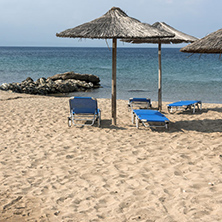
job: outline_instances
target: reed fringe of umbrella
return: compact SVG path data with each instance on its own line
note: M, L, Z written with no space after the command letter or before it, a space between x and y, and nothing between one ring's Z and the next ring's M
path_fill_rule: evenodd
M193 42L199 39L195 37L182 32L165 23L166 22L157 22L153 24L152 27L158 28L159 30L174 34L174 37L157 38L139 39L126 39L122 40L123 42L136 43L136 44L143 43L151 43L158 44L160 41L162 45L163 44L171 44L188 43ZM143 23L147 26L150 26L149 24L145 23Z
M222 52L222 29L220 29L216 31L186 46L180 49L181 52L192 53L206 53L210 54L213 53L217 53L221 54Z

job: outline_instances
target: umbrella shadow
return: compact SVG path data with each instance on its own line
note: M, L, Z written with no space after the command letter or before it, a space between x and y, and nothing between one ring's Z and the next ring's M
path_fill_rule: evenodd
M126 129L125 127L120 127L116 125L112 125L112 120L108 119L104 119L102 120L101 121L101 126L100 127L104 129L107 129L105 128L110 129L123 130L127 130Z
M201 120L192 120L178 121L174 123L172 127L174 128L173 131L175 130L176 131L180 130L181 131L185 130L187 131L208 132L206 133L216 132L222 132L222 119L205 119Z
M222 112L222 107L217 107L215 108L203 109L207 111L206 112L210 111L221 112Z
M196 112L194 113L190 110L185 110L177 111L174 113L170 113L170 114L185 115L192 115L190 116L196 115L200 115L204 113L208 113L210 111L218 112L222 113L222 107L217 107L215 108L204 108L201 110L196 110Z

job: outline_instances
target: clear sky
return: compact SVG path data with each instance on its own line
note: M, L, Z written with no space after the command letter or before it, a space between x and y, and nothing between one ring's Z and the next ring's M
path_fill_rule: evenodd
M119 7L130 16L150 24L157 22L164 22L185 33L201 38L212 32L222 28L222 15L221 11L222 7L222 0L134 0L0 0L0 46L53 46L88 47L106 47L105 40L78 39L58 38L55 34L69 28L72 28L101 16L114 6ZM118 46L133 46L130 44L118 42ZM153 47L153 44L145 44L144 47ZM176 47L183 47L182 43ZM109 46L112 42L108 40Z

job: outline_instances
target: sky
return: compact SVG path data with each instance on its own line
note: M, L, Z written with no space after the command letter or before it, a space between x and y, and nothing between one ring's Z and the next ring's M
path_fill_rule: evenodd
M0 46L34 46L67 47L107 47L105 40L101 40L60 38L56 37L56 33L63 31L69 28L73 28L86 22L91 21L103 15L112 7L119 7L131 17L147 23L152 24L158 21L166 23L180 31L198 38L201 38L221 28L222 16L221 10L222 4L222 0L133 0L0 0ZM131 44L118 42L118 46L127 47L135 47ZM154 44L144 44L135 46L146 47L153 47ZM183 43L175 47L184 47ZM108 44L111 45L111 40L108 40Z

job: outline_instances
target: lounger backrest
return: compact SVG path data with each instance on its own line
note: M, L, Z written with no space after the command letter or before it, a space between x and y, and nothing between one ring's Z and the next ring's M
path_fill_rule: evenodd
M77 114L95 114L97 111L97 100L91 97L74 97L69 100L70 106L70 110Z
M150 99L146 98L131 98L130 97L129 102L149 102L150 104Z

